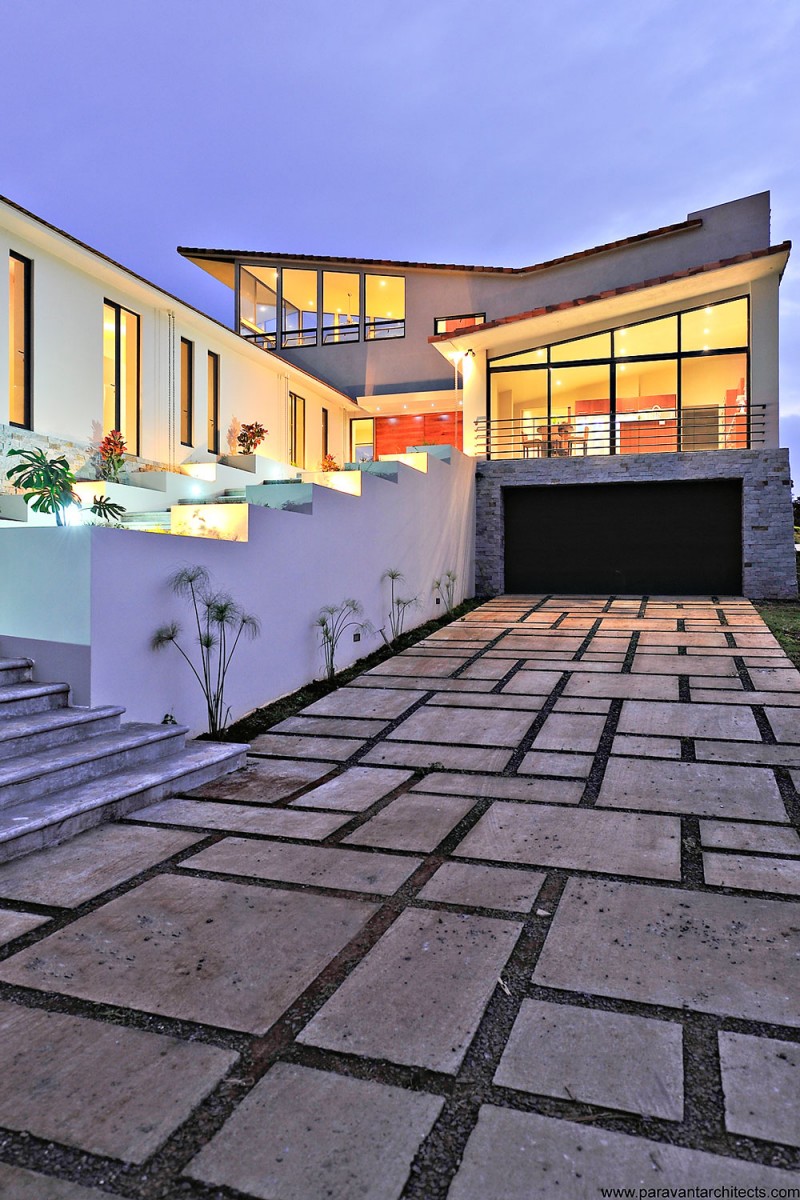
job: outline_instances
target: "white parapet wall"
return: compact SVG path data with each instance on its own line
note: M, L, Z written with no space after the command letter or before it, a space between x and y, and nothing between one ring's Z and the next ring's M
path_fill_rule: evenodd
M248 541L239 542L94 527L0 528L0 657L27 654L36 661L35 679L70 681L75 704L125 704L129 720L160 721L167 712L197 733L205 728L205 706L200 688L173 645L154 653L149 644L156 628L175 619L184 627L182 642L196 654L188 604L171 594L166 581L181 566L199 564L209 570L213 583L262 620L262 635L255 641L241 642L231 669L226 699L234 719L322 675L322 658L314 622L322 606L354 597L376 629L388 625L389 585L380 578L387 568L398 568L406 577L399 594L419 597L419 607L408 611L407 628L442 614L433 592L433 580L449 570L457 573L456 601L474 593L474 461L454 450L448 463L427 455L424 471L400 462L395 479L364 473L360 497L313 484L311 512L248 506ZM355 643L348 632L337 653L337 667L345 667L383 644L378 632Z

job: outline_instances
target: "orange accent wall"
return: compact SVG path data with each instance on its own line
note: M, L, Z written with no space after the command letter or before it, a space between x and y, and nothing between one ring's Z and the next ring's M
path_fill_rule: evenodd
M377 460L382 455L404 453L409 446L449 444L463 450L463 416L461 412L448 412L390 417L376 417L374 422L375 440L374 456Z

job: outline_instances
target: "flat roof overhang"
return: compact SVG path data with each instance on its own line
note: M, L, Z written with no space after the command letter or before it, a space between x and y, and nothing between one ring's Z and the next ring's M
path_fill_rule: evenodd
M727 262L710 264L607 292L576 299L473 326L455 333L430 337L427 341L449 360L468 351L485 351L492 354L509 353L602 330L621 321L630 322L660 315L671 308L691 307L693 301L701 302L709 293L734 290L771 275L782 276L788 259L792 243L786 242Z

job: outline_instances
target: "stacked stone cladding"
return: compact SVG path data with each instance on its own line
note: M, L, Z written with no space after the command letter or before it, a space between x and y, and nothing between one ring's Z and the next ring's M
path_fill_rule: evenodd
M796 557L794 543L789 452L785 449L761 449L534 459L502 459L478 462L476 472L476 593L483 597L502 593L504 585L504 516L503 489L511 487L730 479L741 479L743 492L742 538L744 595L753 598L791 598L797 595Z
M52 435L47 435L9 425L0 424L0 493L13 493L18 490L9 483L6 472L17 460L6 458L7 452L13 449L43 449L49 458L64 456L79 478L88 479L100 478L99 466L96 443ZM125 470L148 470L167 471L171 469L167 465L148 461L133 455L125 455Z

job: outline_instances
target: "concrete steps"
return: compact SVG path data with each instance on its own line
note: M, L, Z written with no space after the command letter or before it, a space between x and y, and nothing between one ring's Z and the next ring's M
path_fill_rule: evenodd
M193 742L186 746L186 729L178 726L120 723L124 708L108 706L93 709L69 707L69 685L34 683L31 679L33 664L29 659L0 659L0 862L61 841L103 821L125 815L178 791L193 788L244 765L247 746L228 743Z

